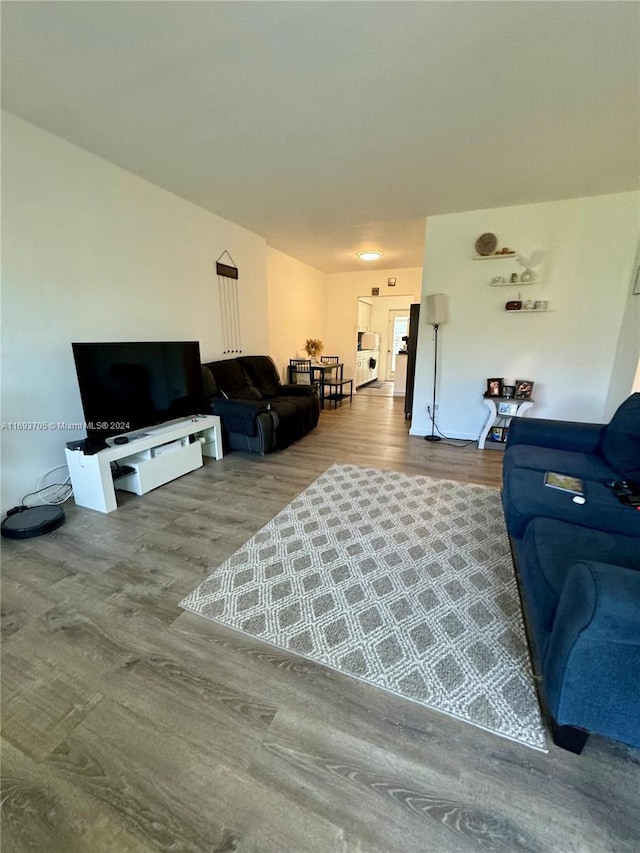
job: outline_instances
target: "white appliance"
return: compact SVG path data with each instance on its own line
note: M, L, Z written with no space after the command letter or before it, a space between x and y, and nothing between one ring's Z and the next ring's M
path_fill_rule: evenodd
M178 439L151 449L151 458L157 458L163 455L180 450L184 446L186 446L189 442L187 437L183 444L183 439Z
M370 332L366 332L362 334L360 345L362 350L379 349L380 334Z

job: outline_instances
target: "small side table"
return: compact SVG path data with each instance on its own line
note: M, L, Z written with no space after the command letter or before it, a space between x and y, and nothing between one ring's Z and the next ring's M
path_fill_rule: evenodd
M534 402L533 398L524 399L497 397L483 397L483 402L490 411L478 441L478 449L485 449L487 437L492 429L497 428L503 430L507 427L512 417L522 417ZM505 443L504 432L502 432L502 441L489 441L488 447L504 449Z

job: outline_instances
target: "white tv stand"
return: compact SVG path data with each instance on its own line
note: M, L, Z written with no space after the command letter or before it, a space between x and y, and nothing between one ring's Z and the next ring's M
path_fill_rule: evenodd
M93 454L85 454L83 450L66 449L65 453L76 505L107 513L117 509L115 488L141 495L202 466L204 456L221 459L223 455L220 419L217 415L195 415L190 417L122 435L130 440L126 443L114 444ZM133 472L117 478L115 483L111 463L132 468Z

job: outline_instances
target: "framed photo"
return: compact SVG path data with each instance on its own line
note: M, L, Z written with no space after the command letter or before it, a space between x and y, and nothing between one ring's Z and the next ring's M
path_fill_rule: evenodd
M503 427L492 427L490 431L489 436L490 440L494 442L503 442Z
M515 385L503 385L503 391L502 396L505 398L513 398L515 393Z
M515 399L528 399L531 397L534 385L534 381L528 380L517 379L515 383Z
M497 411L498 415L507 416L513 416L517 414L518 407L518 403L500 402L498 404Z
M487 387L486 396L491 397L498 397L502 396L503 388L503 378L487 378Z
M378 287L372 287L371 291L371 295L374 296L379 296L380 288Z

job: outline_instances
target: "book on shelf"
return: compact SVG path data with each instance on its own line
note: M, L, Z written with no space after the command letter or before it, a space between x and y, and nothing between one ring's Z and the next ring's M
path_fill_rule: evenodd
M544 485L576 495L584 495L584 485L582 480L572 476L554 472L546 472L544 478Z

